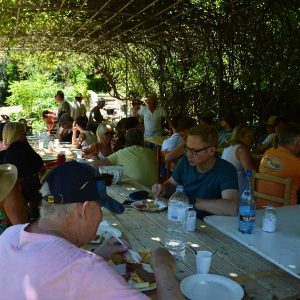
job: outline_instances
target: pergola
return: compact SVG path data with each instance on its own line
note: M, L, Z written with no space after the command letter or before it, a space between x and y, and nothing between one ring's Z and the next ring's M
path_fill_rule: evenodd
M177 0L100 0L65 0L15 1L3 0L0 9L0 51L20 50L39 51L67 51L92 54L105 54L115 47L124 43L143 43L144 39L151 40L163 39L167 35L170 39L178 26L182 26L183 21L196 6L190 6L189 1Z

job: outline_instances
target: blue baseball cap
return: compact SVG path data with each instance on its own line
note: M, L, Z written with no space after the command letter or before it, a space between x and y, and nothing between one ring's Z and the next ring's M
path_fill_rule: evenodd
M106 186L104 176L100 174L93 168L89 165L72 160L56 167L47 175L43 181L43 183L47 182L50 190L50 194L43 198L50 203L63 204L78 203L88 201L95 201L100 203L100 205L117 214L123 213L124 209L123 205L106 194Z

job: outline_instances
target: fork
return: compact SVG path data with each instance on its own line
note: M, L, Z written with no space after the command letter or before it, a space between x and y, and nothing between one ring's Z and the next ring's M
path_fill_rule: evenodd
M128 249L128 251L135 262L139 263L143 260L142 259L138 252L134 251L135 250ZM126 246L123 241L119 238L117 236L113 235L114 237L121 245Z

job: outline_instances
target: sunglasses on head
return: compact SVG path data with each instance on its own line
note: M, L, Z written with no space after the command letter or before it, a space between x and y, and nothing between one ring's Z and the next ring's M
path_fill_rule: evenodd
M101 175L97 176L94 177L86 181L83 185L79 187L79 190L83 190L87 185L89 183L95 181L104 181L106 187L107 186L111 186L113 178L113 175L108 173L102 173Z

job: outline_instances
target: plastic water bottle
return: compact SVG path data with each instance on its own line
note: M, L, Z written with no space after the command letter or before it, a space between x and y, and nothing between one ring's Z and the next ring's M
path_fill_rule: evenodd
M239 216L239 220L238 229L241 233L246 233L251 234L255 226L256 205L252 190L251 184L252 182L252 170L247 170L246 174L246 178L244 190L240 198Z
M43 132L42 135L42 139L44 148L48 148L49 138L47 134L47 132Z
M187 221L189 205L189 201L186 195L185 195L183 186L178 185L174 194L170 198L168 204L168 230L166 234L165 242L165 246L170 252L173 255L178 259L182 259L185 255L186 240L185 237L187 230Z

